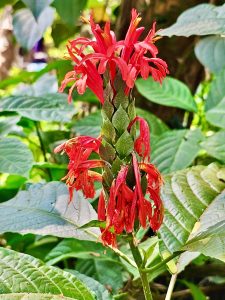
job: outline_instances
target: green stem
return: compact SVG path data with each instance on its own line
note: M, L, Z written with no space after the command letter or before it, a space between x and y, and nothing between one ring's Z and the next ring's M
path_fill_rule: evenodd
M150 287L148 280L148 276L146 272L143 272L142 266L143 262L141 255L138 248L134 243L133 238L129 241L129 242L131 250L133 256L139 271L140 277L142 282L143 290L145 298L145 300L153 300L151 292Z
M173 274L170 281L166 296L165 300L171 300L172 295L175 284L177 277L178 274L176 273L177 274Z
M185 251L176 251L178 252L174 252L172 255L165 259L163 261L151 268L146 268L142 270L143 272L150 273L158 269L163 266L176 257L184 252Z

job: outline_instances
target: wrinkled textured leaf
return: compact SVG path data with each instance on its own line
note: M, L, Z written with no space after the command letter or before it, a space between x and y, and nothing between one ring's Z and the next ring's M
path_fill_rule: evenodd
M55 0L53 4L57 11L60 16L65 23L75 26L78 19L81 14L81 12L84 8L87 2L87 0L68 0L64 1L60 0Z
M191 130L178 130L168 131L164 133L153 143L152 148L151 161L158 167L161 172L166 173L182 169L189 166L193 161L197 155L200 149L200 142L202 138L202 133L198 129L193 131Z
M0 139L0 172L5 173L14 174L18 174L27 177L32 166L33 162L33 157L32 153L28 147L18 139L16 138L4 138Z
M0 226L0 233L9 232L17 232L22 234L31 233L42 235L51 235L61 237L74 237L78 239L91 240L96 240L100 232L98 228L79 229L79 227L93 219L97 219L97 215L88 200L84 198L81 192L75 192L72 200L69 204L69 196L67 188L62 182L51 182L50 183L43 185L42 184L32 185L28 191L21 191L12 199L6 202L0 204L0 217L1 221Z
M51 7L46 7L40 14L36 20L34 16L30 10L25 8L20 10L16 12L13 18L13 28L15 36L17 40L20 44L23 47L29 50L35 45L35 43L39 41L43 35L43 34L48 27L52 24L55 10Z
M1 300L41 300L71 300L75 298L69 298L64 296L58 295L52 295L36 293L12 293L14 294L10 293L12 294L0 294Z
M66 271L69 272L74 275L80 280L93 292L94 292L97 300L111 300L112 298L112 297L109 293L109 292L104 285L101 284L97 281L92 278L78 272L74 270L67 269Z
M18 116L13 116L15 117L10 117L0 118L0 136L2 137L6 135L11 132L15 127L16 129L16 123L19 121L20 117Z
M225 5L219 6L215 6L211 4L200 4L185 11L179 16L175 24L169 27L158 32L159 35L166 36L170 36L174 35L181 36L201 35L220 34L225 34Z
M184 170L176 172L164 177L165 183L163 186L161 195L165 208L165 215L164 220L159 232L165 246L171 254L172 252L178 251L185 247L186 250L191 250L185 245L191 236L202 223L201 219L207 220L208 226L212 225L212 219L215 223L219 221L219 217L223 215L225 210L221 208L221 213L216 213L210 207L216 207L217 199L222 196L221 192L225 189L225 169L215 164L211 164L208 166L197 166ZM203 252L198 246L192 251ZM208 212L208 218L203 216Z
M193 97L189 89L185 84L178 80L170 77L166 77L162 84L153 80L153 78L148 78L147 80L139 79L136 82L136 86L141 95L142 95L146 98L151 101L162 105L176 107L195 112L197 111L197 107Z
M201 143L201 146L207 151L207 155L208 154L215 158L224 162L225 162L225 131L219 131L206 139L206 140Z
M195 53L199 61L212 72L216 73L220 72L224 67L225 69L225 39L224 37L214 36L210 36L199 41L195 47Z
M0 101L0 110L16 112L25 117L38 121L43 120L47 121L68 122L70 121L71 114L74 112L73 106L67 103L67 96L64 94L46 94L38 97L25 95L11 96L5 98Z
M94 297L89 289L85 287L85 285L73 275L58 268L46 266L42 261L28 255L4 248L0 248L0 291L5 294L16 293L38 293L69 296L68 297L79 300L94 300Z

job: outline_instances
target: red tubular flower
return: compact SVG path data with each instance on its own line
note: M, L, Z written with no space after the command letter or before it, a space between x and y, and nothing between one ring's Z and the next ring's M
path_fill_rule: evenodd
M128 131L130 131L131 127L133 126L135 122L139 122L140 124L140 133L139 137L135 140L134 147L135 151L139 154L138 155L144 159L150 160L150 132L148 124L144 119L140 117L136 117L129 125L128 127Z
M79 136L68 141L55 148L55 153L65 151L68 156L70 160L68 166L69 171L63 180L66 180L66 183L69 189L70 196L70 200L72 199L74 190L82 190L86 198L93 198L95 194L94 181L101 181L102 177L99 173L89 170L90 169L104 166L105 162L101 160L87 160L92 152L98 153L101 142L100 138L94 138L86 136Z
M144 31L144 27L137 27L141 20L141 18L134 8L132 11L131 22L124 40L117 41L114 32L110 30L110 22L106 23L103 30L98 24L95 24L92 15L90 19L91 30L96 40L92 40L84 37L80 37L70 42L67 48L71 60L75 63L74 70L66 74L59 90L61 93L68 83L74 82L69 91L69 95L68 99L70 103L72 99L72 91L76 88L79 94L83 94L88 86L96 95L102 104L104 102L103 91L103 80L102 76L107 70L109 73L110 81L115 93L114 81L118 70L121 74L122 80L126 83L125 92L127 95L133 87L137 76L141 75L142 78L147 79L151 73L154 80L161 83L168 72L167 65L162 59L157 58L158 50L154 44L155 40L155 29L156 23L154 22L152 28L143 41L139 41L140 35ZM89 46L93 51L87 54L83 52Z

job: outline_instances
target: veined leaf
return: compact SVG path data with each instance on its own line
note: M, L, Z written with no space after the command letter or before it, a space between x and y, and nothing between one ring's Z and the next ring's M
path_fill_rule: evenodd
M208 166L197 166L184 170L176 172L164 177L165 183L162 189L162 198L165 208L165 215L163 223L159 231L159 233L165 246L170 253L184 249L203 253L203 249L199 247L191 248L188 246L190 238L198 232L198 227L202 228L202 218L207 221L208 226L213 225L211 220L214 220L214 224L220 221L224 215L224 210L221 205L224 205L224 197L222 192L225 188L225 168L219 166L215 164L211 164ZM211 209L217 207L218 200L221 204L220 205L221 213ZM203 217L207 214L207 218Z
M220 72L224 67L225 69L225 39L224 37L216 36L210 36L199 41L195 47L195 53L199 61L212 72L216 73Z
M206 112L206 118L210 123L214 125L225 129L225 96L217 105Z
M0 172L5 173L13 174L17 174L21 175L25 177L28 177L30 169L31 169L33 162L33 157L32 153L28 147L18 139L16 138L3 138L1 139L0 140Z
M164 36L170 36L174 35L181 36L201 35L220 34L225 34L225 5L219 6L215 6L211 4L200 4L185 11L179 16L175 24L165 29L159 31L158 34Z
M74 300L74 298L69 298L64 296L58 295L54 295L35 293L12 293L8 294L0 294L1 300Z
M74 110L73 106L67 103L67 96L64 94L58 94L48 94L36 97L34 96L23 95L11 96L4 98L0 101L0 111L11 111L16 112L25 117L27 117L33 120L41 121L42 120L49 121L66 122L70 121L70 118Z
M206 150L208 154L217 159L225 162L225 131L221 131L217 132L211 136L207 137L206 140L201 143L202 148Z
M21 191L12 199L6 202L0 204L0 217L1 221L0 226L0 233L9 232L17 232L22 234L31 233L42 235L51 235L61 237L74 237L78 239L91 240L96 240L100 232L98 228L79 229L79 227L93 219L97 219L97 214L87 199L84 198L81 192L75 192L73 199L69 204L69 196L67 188L64 183L56 182L51 182L44 185L40 184L32 185L28 191Z
M93 113L92 113L86 117L83 118L77 121L76 122L74 126L72 128L75 132L81 135L86 135L90 136L97 137L100 135L102 120L101 114L100 111L98 111Z
M151 101L162 105L176 107L195 112L197 111L197 107L193 97L189 89L185 84L178 80L170 77L166 77L162 84L153 80L153 78L149 78L146 80L141 79L141 78L136 81L136 86L141 95L142 95L146 98Z
M94 300L94 297L90 290L78 279L73 275L62 270L61 269L47 266L41 261L31 256L4 248L0 248L0 290L2 294L19 293L39 293L46 294L61 295L79 300Z
M199 129L193 131L189 130L178 130L168 131L164 133L153 143L152 148L152 152L151 157L152 161L159 169L162 173L167 173L182 169L189 166L193 161L197 155L200 149L200 142L202 139L202 135Z
M15 127L16 129L16 124L20 119L20 117L18 116L12 116L14 117L10 117L0 118L0 135L1 137L6 135L11 132Z

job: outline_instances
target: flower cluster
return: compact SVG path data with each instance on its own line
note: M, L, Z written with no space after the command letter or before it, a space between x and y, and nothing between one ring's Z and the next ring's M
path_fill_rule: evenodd
M65 151L69 158L68 174L63 178L68 186L71 200L74 190L81 190L86 198L94 198L95 192L94 182L98 181L102 182L102 189L98 204L98 219L104 223L104 228L101 228L101 240L106 245L117 247L116 236L124 232L132 233L139 224L145 229L148 225L155 231L159 229L163 219L163 206L160 197L160 187L162 183L161 175L154 165L150 163L150 133L148 123L142 118L130 113L130 107L134 107L134 101L130 92L138 75L146 79L151 75L154 80L161 82L168 72L166 63L161 59L157 57L158 50L154 44L155 38L155 23L143 41L138 41L144 27L137 28L141 19L135 10L132 10L132 20L124 40L117 41L115 35L110 29L110 23L106 23L103 29L90 18L90 24L95 40L81 37L70 42L68 46L68 53L75 64L73 70L67 73L60 88L61 93L68 83L72 82L68 98L71 102L74 87L82 95L88 86L97 96L103 105L103 124L101 137L97 138L86 136L76 137L55 148L55 152ZM118 143L122 136L128 137L131 145L126 157L122 156ZM116 101L118 84L114 84L117 77L121 82L119 89L123 93L120 104ZM105 96L103 82L107 80L106 87L111 89L110 97ZM99 155L99 159L89 159L93 152ZM126 114L117 122L119 110ZM135 136L136 125L139 125L139 137ZM109 183L105 180L107 171L111 178ZM120 163L117 170L112 166L116 161ZM91 169L102 168L102 174ZM87 47L91 48L91 53L87 53ZM111 155L107 155L107 151L111 151ZM103 78L104 73L108 75ZM126 105L124 99L128 100ZM105 135L105 130L109 131Z
M91 40L85 37L81 37L71 41L67 47L70 58L75 64L73 71L68 72L61 84L60 91L62 92L68 83L74 82L69 91L69 101L72 101L72 91L76 88L79 94L83 94L88 86L103 104L104 101L104 92L103 79L101 75L105 73L108 67L111 86L114 88L114 81L118 70L120 71L122 79L125 83L125 94L127 95L134 85L136 78L140 74L142 78L147 79L151 74L155 81L162 82L168 71L166 62L159 58L157 58L158 50L154 44L155 34L155 23L143 41L139 41L140 36L144 30L144 27L137 27L141 20L135 9L133 9L131 22L124 40L117 41L114 32L110 30L110 23L106 22L104 29L94 22L92 17L90 17L90 23L92 32L96 40ZM92 53L86 54L85 51L87 47L91 47Z

